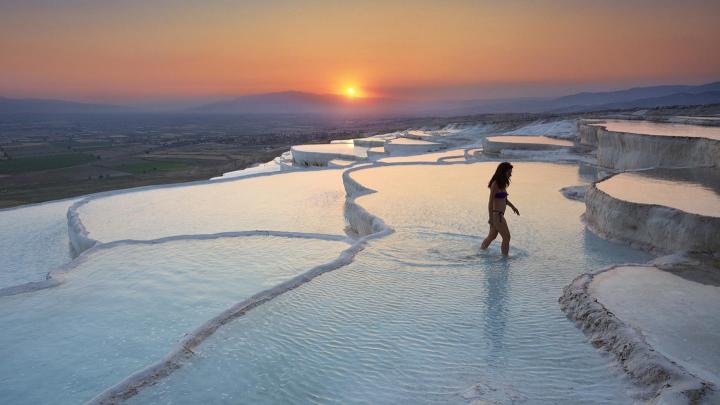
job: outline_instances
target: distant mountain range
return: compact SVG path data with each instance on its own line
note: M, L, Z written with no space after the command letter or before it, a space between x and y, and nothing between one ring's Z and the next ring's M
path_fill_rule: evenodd
M311 114L382 115L461 115L485 113L550 112L560 113L670 106L713 104L720 103L720 81L698 86L676 85L641 87L609 92L586 92L555 98L521 98L497 100L416 101L381 98L349 98L339 95L306 93L294 91L249 95L173 111L175 112L205 114ZM13 99L0 97L0 114L19 113L99 113L144 112L144 108L136 107L81 103L59 100Z

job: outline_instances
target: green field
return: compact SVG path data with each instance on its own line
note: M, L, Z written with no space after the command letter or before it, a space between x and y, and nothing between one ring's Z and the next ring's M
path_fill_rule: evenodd
M127 164L114 167L115 169L137 175L152 172L168 172L184 170L192 167L186 163L179 161L150 160L144 159L142 161L135 163Z
M65 154L25 157L18 158L10 160L0 160L0 174L11 174L52 169L68 167L82 164L96 160L95 155L80 153L74 153L70 154Z

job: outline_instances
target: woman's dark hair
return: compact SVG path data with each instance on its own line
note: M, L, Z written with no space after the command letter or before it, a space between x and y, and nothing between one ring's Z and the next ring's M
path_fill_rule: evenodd
M509 162L501 162L498 166L495 173L490 180L487 187L491 187L491 186L494 181L500 189L505 189L510 183L509 173L513 167Z

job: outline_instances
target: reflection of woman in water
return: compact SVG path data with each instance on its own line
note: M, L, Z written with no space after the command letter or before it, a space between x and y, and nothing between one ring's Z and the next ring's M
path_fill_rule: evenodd
M510 235L507 223L504 217L506 206L509 206L519 216L519 210L508 200L508 194L506 190L509 185L513 167L509 162L502 162L498 166L488 185L490 192L488 207L490 220L489 219L490 229L489 233L481 245L481 249L486 249L493 240L500 234L502 238L501 250L503 255L507 256L509 252Z

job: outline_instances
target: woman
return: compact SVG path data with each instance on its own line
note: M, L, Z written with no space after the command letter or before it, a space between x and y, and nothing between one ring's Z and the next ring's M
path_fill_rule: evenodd
M501 250L503 255L507 256L509 252L510 235L507 223L504 217L506 206L510 206L516 215L520 215L518 210L508 199L508 194L506 190L509 185L513 166L508 162L502 162L498 166L488 185L490 192L488 207L490 220L489 219L490 229L489 234L482 243L481 249L487 249L490 243L500 234L502 238Z

